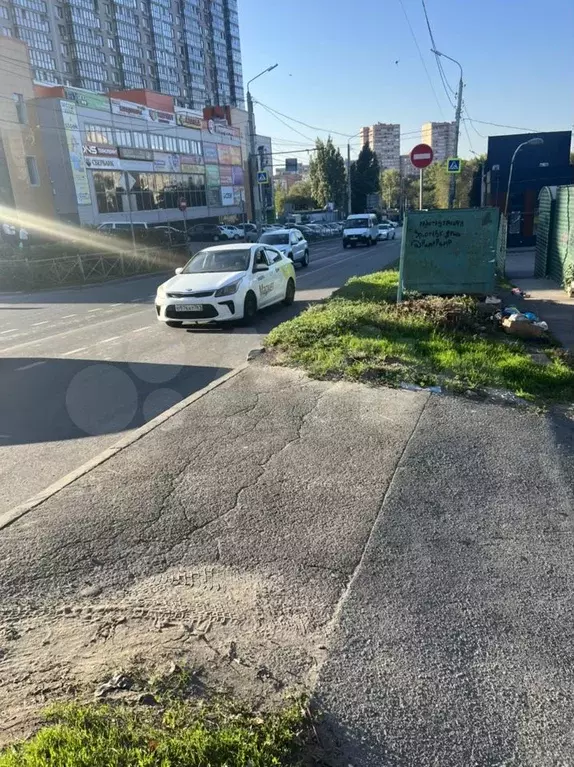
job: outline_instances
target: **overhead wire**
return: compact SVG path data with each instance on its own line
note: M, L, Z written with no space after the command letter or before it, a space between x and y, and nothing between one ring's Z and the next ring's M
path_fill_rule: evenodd
M425 61L417 38L405 8L403 0L399 0L399 2L416 46L422 64L440 113L444 121L445 116L429 72Z
M440 56L436 53L437 49L426 5L425 0L421 0L428 30L437 66L443 87L448 100L452 108L456 108L455 104L451 97L451 93L456 96L456 92L452 88L449 83L444 70Z

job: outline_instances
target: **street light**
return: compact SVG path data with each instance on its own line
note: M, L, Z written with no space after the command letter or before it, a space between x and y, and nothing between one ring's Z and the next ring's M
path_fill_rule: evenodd
M509 205L511 184L514 164L516 156L521 149L526 146L540 146L544 144L544 140L540 137L535 137L518 145L512 156L509 173L508 182L505 205L505 217L508 222L508 211Z
M460 70L460 75L457 98L457 103L455 115L455 135L453 148L455 157L458 157L458 147L460 127L462 103L463 83L463 70L461 65L458 61L435 49L430 50L436 55L448 59L457 65ZM456 192L456 178L455 174L450 174L449 197L449 209L453 208Z
M252 212L254 216L258 235L261 234L261 196L259 192L260 202L260 208L256 211L254 190L255 180L254 166L256 158L255 133L255 127L253 105L253 101L249 89L250 84L255 80L276 68L279 63L275 63L261 72L257 75L249 80L246 87L247 93L248 121L248 127L250 143L249 145L248 174L250 190L250 197Z

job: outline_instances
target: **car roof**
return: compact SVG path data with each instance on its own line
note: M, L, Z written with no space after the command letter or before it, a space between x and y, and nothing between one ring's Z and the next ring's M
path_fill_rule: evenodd
M227 250L231 251L236 250L243 250L248 249L252 250L257 247L261 246L261 243L239 243L231 243L218 245L214 245L207 248L203 248L201 252L208 251L214 251Z
M286 228L276 228L266 231L268 232L263 232L263 234L289 234L291 230L292 229Z

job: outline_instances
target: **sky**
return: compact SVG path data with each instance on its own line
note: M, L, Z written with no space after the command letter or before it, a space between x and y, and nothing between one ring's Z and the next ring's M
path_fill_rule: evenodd
M254 100L286 115L324 130L318 131L276 116L255 104L256 132L273 137L275 164L286 151L303 160L307 155L291 151L312 147L317 136L325 139L330 131L357 135L360 127L380 121L401 124L401 153L407 154L420 140L420 126L427 121L454 120L454 112L441 83L423 11L422 0L287 0L239 0L244 83L275 62L280 66L250 85ZM463 68L465 116L473 119L461 125L459 156L468 157L486 151L487 136L521 131L482 124L478 120L540 131L571 130L574 126L574 0L425 0L437 49L459 61ZM442 58L448 83L456 90L460 69ZM333 134L333 140L346 152L347 138ZM353 157L360 149L358 137L351 142Z

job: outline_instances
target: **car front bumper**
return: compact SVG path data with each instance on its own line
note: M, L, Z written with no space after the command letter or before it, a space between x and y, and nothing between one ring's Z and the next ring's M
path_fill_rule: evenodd
M213 296L202 298L174 298L170 297L162 298L156 297L155 306L157 319L161 322L176 321L187 323L208 324L238 320L243 317L243 301L238 299L238 294L219 298Z

